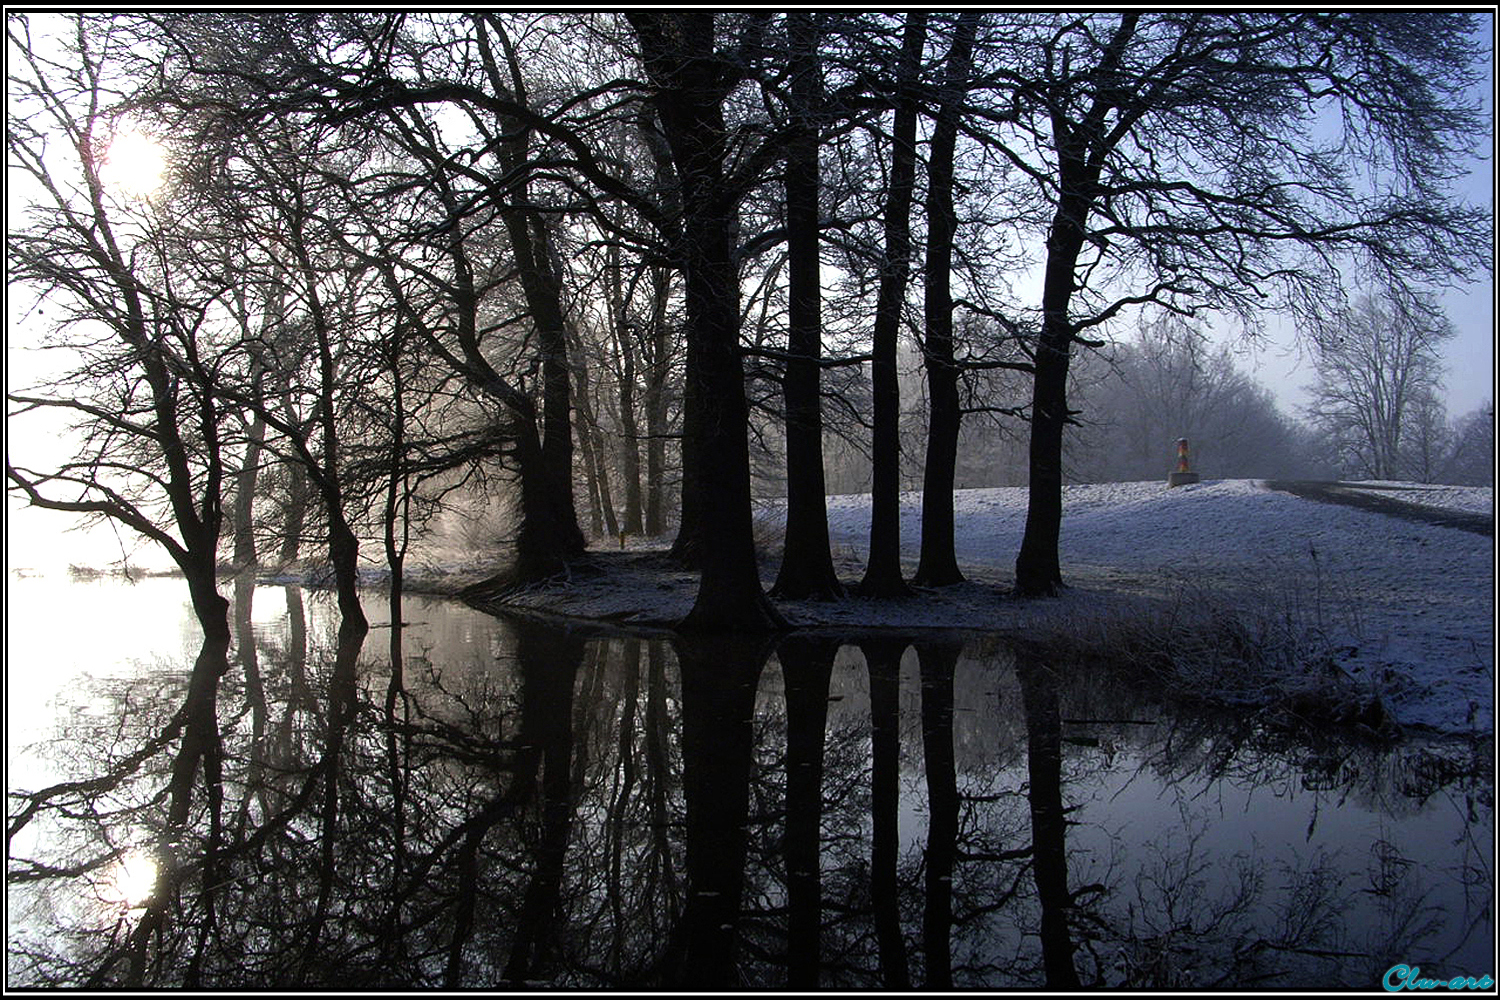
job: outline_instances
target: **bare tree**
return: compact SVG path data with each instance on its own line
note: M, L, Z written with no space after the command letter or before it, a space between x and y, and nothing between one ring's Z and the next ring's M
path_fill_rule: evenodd
M52 442L34 450L39 470L7 453L8 487L39 508L114 521L161 547L183 573L204 640L188 676L186 697L157 746L178 745L162 795L167 802L163 843L175 842L189 822L199 781L214 836L221 832L223 747L217 712L220 679L229 671L229 602L218 592L216 574L233 419L215 389L221 371L244 367L241 345L212 319L224 280L191 264L215 257L212 234L201 234L189 215L192 200L169 192L126 194L106 176L111 159L121 155L132 123L123 110L133 84L128 71L141 52L105 16L78 14L65 21L48 14L46 29L33 36L30 16L7 14L7 166L28 204L18 228L7 233L8 281L37 293L36 317L48 313L52 344L71 366L42 387L7 393L9 430L16 431L29 418L52 416L72 420L72 433L53 438L58 425L42 420L33 442ZM177 869L163 864L151 905L95 977L128 958L129 983L141 985L148 944L165 922L165 907L179 886ZM67 786L56 786L33 797L33 809ZM12 836L34 815L30 810L8 827Z
M974 41L979 19L977 12L959 15L946 61L929 154L926 210L928 234L924 281L924 313L923 360L927 375L929 419L923 493L921 552L914 582L935 587L963 581L954 546L953 491L961 417L959 390L960 371L955 354L951 271L957 220L954 204L954 160L960 113L972 66Z
M1495 449L1494 445L1495 415L1493 404L1486 403L1454 420L1450 435L1450 448L1442 468L1441 481L1461 485L1491 485L1495 478Z
M1435 386L1417 392L1411 406L1411 427L1404 450L1404 477L1419 482L1430 483L1438 481L1439 467L1449 447L1449 426L1446 408Z
M746 396L740 337L739 293L733 244L745 166L731 176L724 101L739 77L737 53L724 49L718 17L711 13L627 14L638 37L646 70L656 88L656 109L681 188L682 220L681 252L685 279L688 347L684 453L684 490L697 489L701 502L714 504L720 531L701 555L702 576L697 600L683 624L684 628L765 630L784 624L761 590L756 562L751 518Z
M1100 346L1084 335L1128 307L1151 305L1188 313L1207 306L1250 316L1277 307L1308 315L1335 302L1343 266L1364 263L1386 279L1446 281L1488 268L1489 213L1453 202L1444 185L1486 126L1466 97L1477 66L1473 19L1466 15L1343 11L1331 14L1189 13L1022 18L1011 59L1000 71L1028 110L1016 123L1028 144L1002 142L1015 166L1030 178L1050 211L1031 412L1030 495L1026 530L1016 564L1017 588L1024 594L1050 594L1063 582L1057 554L1061 509L1063 430L1073 417L1067 398L1067 371L1075 346ZM1342 126L1328 139L1313 127L1332 114Z
M915 179L916 147L916 86L926 34L927 14L917 11L906 18L896 77L897 82L890 145L890 168L883 214L884 244L879 263L879 290L873 319L872 348L873 415L870 555L859 593L868 596L901 596L909 593L901 571L899 502L900 484L900 413L901 399L898 370L898 341L910 263L910 215Z
M21 227L7 234L9 281L38 293L37 317L49 312L55 346L65 347L78 364L45 387L7 394L15 415L52 412L75 420L77 453L42 472L6 461L11 488L39 507L111 519L161 546L187 577L194 607L207 636L228 645L228 603L216 592L215 567L224 514L227 435L231 414L213 392L216 370L235 363L238 345L217 335L208 315L225 287L177 264L198 254L178 203L129 197L107 183L104 172L114 144L132 127L120 110L121 63L129 58L127 43L94 18L80 15L72 19L70 37L57 33L45 41L33 36L29 17L7 17L11 102L7 122L8 167L22 178L31 200Z
M784 172L788 265L788 355L783 380L786 426L787 515L783 561L772 591L773 596L831 598L843 594L832 565L827 520L820 368L823 335L821 311L819 124L825 114L823 72L818 58L819 30L814 14L795 13L787 15L790 134L787 139Z
M1362 478L1399 479L1418 465L1432 465L1432 442L1422 440L1430 434L1430 421L1423 421L1423 410L1441 389L1440 346L1454 331L1442 313L1390 297L1364 296L1323 324L1317 334L1316 381L1309 389L1313 398L1307 414L1335 443L1345 474ZM1424 442L1428 456L1423 462Z
M1094 382L1079 392L1091 403L1066 449L1070 479L1086 481L1134 481L1164 478L1175 458L1175 441L1190 438L1194 468L1213 478L1292 477L1301 474L1307 462L1291 421L1279 412L1269 392L1237 368L1228 344L1212 349L1205 328L1181 317L1169 314L1144 318L1130 341L1080 359L1076 374Z

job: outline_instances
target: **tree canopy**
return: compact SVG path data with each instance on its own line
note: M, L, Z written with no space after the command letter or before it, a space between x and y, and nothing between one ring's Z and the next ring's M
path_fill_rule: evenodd
M87 466L10 470L10 484L34 502L114 517L171 548L200 531L204 552L216 550L227 485L237 552L260 525L321 526L350 598L359 540L472 484L510 498L507 584L560 574L584 552L582 505L596 531L663 531L676 512L674 556L703 573L691 625L706 630L779 628L783 620L762 592L751 497L766 470L789 494L779 593L836 597L823 500L830 439L869 453L875 489L867 594L904 592L896 511L903 409L925 412L923 504L921 582L938 586L962 578L951 548L962 417L1013 420L1030 438L1031 505L1015 578L1024 595L1055 590L1066 428L1092 406L1069 389L1072 358L1155 316L1226 317L1252 334L1269 315L1327 327L1356 272L1409 297L1489 273L1491 216L1450 191L1487 124L1470 97L1484 58L1474 14L1362 11L883 15L677 12L628 14L226 13L10 14L9 157L31 211L10 222L10 280L43 296L85 360L50 388L12 390L12 412L71 408L93 450ZM136 196L108 175L131 157L159 186ZM901 383L900 357L920 358L926 384ZM138 506L148 489L165 489L174 513ZM91 329L115 330L108 358Z

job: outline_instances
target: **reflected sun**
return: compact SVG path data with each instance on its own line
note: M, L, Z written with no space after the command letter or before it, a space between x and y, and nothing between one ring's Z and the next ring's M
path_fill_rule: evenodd
M161 184L166 166L165 151L157 141L135 128L127 127L118 131L110 142L100 167L100 177L108 187L127 196L146 197L154 193Z

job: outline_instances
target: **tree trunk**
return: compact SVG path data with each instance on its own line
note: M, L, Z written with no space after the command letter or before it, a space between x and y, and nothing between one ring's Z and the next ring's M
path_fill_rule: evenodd
M341 443L338 431L335 392L339 382L329 318L318 293L317 276L303 237L302 225L307 215L299 200L297 207L299 214L291 228L292 246L305 289L318 357L319 373L317 427L320 436L321 454L319 463L308 470L322 499L328 524L328 551L334 574L336 594L341 616L341 642L347 631L350 642L357 633L360 640L369 627L357 593L358 539L346 519L341 466ZM304 442L303 451L311 455Z
M1076 270L1104 159L1101 144L1111 141L1103 128L1109 100L1101 93L1083 121L1073 124L1060 113L1053 117L1059 198L1048 240L1042 299L1043 320L1034 364L1029 463L1028 515L1016 567L1016 591L1023 596L1052 595L1062 584L1058 554L1062 506L1062 443L1064 426L1070 418L1065 395L1071 348L1076 336L1070 317L1071 298L1076 286ZM1117 64L1134 33L1139 15L1127 13L1116 28L1101 65L1105 72Z
M602 513L608 535L612 538L617 536L620 530L613 499L608 471L608 465L605 458L606 452L602 435L596 425L591 425L585 432L591 438L591 448L596 466L596 472Z
M642 343L643 351L649 346L644 404L647 424L647 456L645 530L649 536L658 537L665 532L666 482L666 439L668 424L668 403L666 387L670 372L670 338L667 319L672 287L672 270L654 265L651 270L652 308L649 335ZM648 116L643 116L641 133L651 151L654 168L654 184L664 193L664 201L680 215L680 209L673 194L676 184L669 153L656 130L645 126ZM682 463L679 444L679 468Z
M243 461L235 476L234 528L232 561L236 570L254 566L258 563L254 531L254 501L260 461L266 426L263 416L256 414L249 425Z
M577 522L572 487L573 461L570 372L565 321L561 304L561 283L552 263L548 238L540 222L521 209L512 208L506 212L506 226L542 358L541 474L553 509L553 523L566 559L583 552L587 546Z
M912 88L919 73L927 19L925 12L910 14L906 27L900 76L902 88L895 115L891 156L891 177L885 212L885 248L874 320L872 373L873 391L873 423L872 446L873 474L869 562L858 590L863 596L901 596L909 593L900 564L900 395L897 362L899 328L909 269L910 241L910 213L915 171L916 106Z
M924 477L921 554L914 582L935 587L963 581L956 559L954 540L954 483L961 414L953 336L951 267L956 215L953 201L955 140L961 103L970 69L978 14L964 14L959 17L955 37L947 58L945 90L931 142L927 206L928 234L925 280L925 332L923 352L929 391L929 426Z
M640 438L635 408L636 372L634 349L628 330L622 330L619 338L623 370L618 398L621 429L620 457L625 493L623 530L637 536L644 532L643 494L640 479Z
M815 117L822 92L816 55L817 33L811 13L788 14L788 28L793 47L791 88L796 132L788 139L785 172L789 296L788 357L784 379L787 479L787 505L783 561L771 594L781 597L830 599L843 594L831 560L827 520L826 487L823 463L820 385L821 328L820 305L818 130Z
M1067 313L1074 285L1074 270L1082 245L1082 226L1087 204L1083 195L1064 197L1053 224L1043 288L1043 323L1035 361L1029 456L1028 514L1021 547L1016 564L1016 590L1024 596L1053 595L1062 584L1058 552L1062 507L1062 433L1069 416L1065 394L1073 332Z
M511 438L514 442L514 452L521 492L521 518L516 537L516 563L513 574L513 582L531 582L546 579L566 569L566 559L558 543L563 534L555 520L554 494L546 480L543 455L534 416L513 411Z
M604 529L597 468L594 458L591 440L587 434L582 434L579 440L580 447L583 452L583 461L586 478L591 534L596 539L603 535Z
M598 430L596 413L593 408L588 373L579 345L575 342L573 370L576 381L576 398L580 419L578 440L588 481L592 528L597 537L607 528L610 536L615 536L617 530L601 436Z
M646 466L645 533L654 539L665 532L666 455L667 409L665 394L665 333L664 326L654 333L663 349L651 374L645 401L647 424Z
M670 272L663 268L655 268L653 272L653 311L649 342L651 346L644 401L646 416L646 461L645 532L652 537L658 537L665 532L666 456L668 417L666 385L670 367L668 355L669 340L666 313L670 291Z
M530 206L526 168L530 130L516 121L507 122L508 138L497 148L497 156L509 179L508 202L501 212L541 357L543 396L540 426L540 461L536 469L553 510L551 521L564 560L584 552L587 545L578 523L573 493L573 445L571 421L571 380L566 319L562 304L562 268L553 251L545 220ZM476 25L486 67L493 87L501 94L507 89L489 44L489 33L482 19ZM528 102L518 60L503 30L500 35L515 92L509 95L522 105Z
M705 530L704 473L702 430L707 419L703 412L703 345L693 331L692 313L690 308L686 333L682 423L679 449L681 467L678 529L669 556L687 568L701 569L705 546L701 537ZM691 292L692 280L685 281L685 291Z
M689 242L706 248L689 256L699 260L689 266L687 302L691 335L700 341L699 403L695 421L684 428L685 436L696 443L694 450L698 470L685 469L685 482L696 482L700 506L713 508L715 529L712 541L701 536L698 560L702 574L698 594L682 627L703 630L755 631L781 627L785 624L761 590L753 535L747 430L749 418L738 332L737 277L729 255L729 219L710 211L687 228Z
M294 562L298 557L306 521L308 489L305 470L300 463L294 461L286 463L287 481L287 498L284 506L283 533L278 559L284 565Z
M738 276L732 247L738 212L736 194L726 189L723 173L727 136L721 102L727 91L720 62L714 56L714 15L675 12L663 14L627 14L642 44L647 72L658 88L657 107L682 187L689 379L684 431L684 518L686 523L689 493L696 493L700 511L712 504L715 530L711 544L700 544L698 555L702 574L697 598L681 629L763 631L786 626L761 589L753 537L748 446L748 412L741 352Z
M609 285L611 304L611 322L620 369L617 398L619 422L622 434L619 449L621 475L624 481L623 531L639 536L643 530L643 498L640 481L640 448L638 423L636 413L636 348L632 337L629 316L629 292L625 289L620 268L618 247L611 247L608 256L610 272Z

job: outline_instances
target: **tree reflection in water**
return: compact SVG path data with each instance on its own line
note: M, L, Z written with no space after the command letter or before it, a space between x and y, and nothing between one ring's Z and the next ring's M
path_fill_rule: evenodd
M254 626L252 581L235 582L233 649L209 646L185 672L150 671L91 693L100 709L61 718L58 748L65 781L10 795L11 983L31 986L323 988L555 986L644 988L1327 985L1368 987L1395 960L1441 975L1489 972L1491 787L1482 746L1409 743L1395 748L1291 738L1261 724L1166 708L1102 675L957 637L788 635L773 649L737 637L645 639L494 620L490 634L414 649L394 627L384 663L353 636L320 632L293 587L278 629ZM1247 849L1237 827L1258 821Z
M958 846L959 804L954 746L954 676L962 646L958 641L932 641L917 645L921 682L921 718L928 813L927 841L924 859L925 904L922 925L922 937L926 987L946 989L953 987L951 936L953 921L953 878Z
M1079 981L1073 960L1068 919L1073 897L1068 887L1064 807L1062 796L1062 732L1057 681L1046 664L1024 655L1017 659L1016 673L1020 682L1026 727L1028 775L1028 801L1031 825L1032 871L1041 912L1039 931L1047 987L1078 987Z
M900 717L899 693L901 661L908 644L904 640L875 637L862 641L859 647L867 666L870 712L871 805L870 834L870 893L881 985L891 989L907 989L910 984L906 948L901 928L898 865L899 839Z

